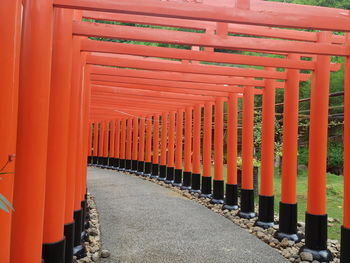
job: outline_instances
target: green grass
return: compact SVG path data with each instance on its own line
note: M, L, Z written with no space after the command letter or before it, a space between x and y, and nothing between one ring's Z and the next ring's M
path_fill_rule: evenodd
M335 218L340 222L333 223L328 228L328 238L338 240L340 239L340 230L343 218L343 177L331 174L327 174L327 209L328 217ZM298 215L298 220L305 222L305 212L307 208L307 185L308 180L307 175L307 170L298 170L297 189ZM279 203L281 196L281 178L279 174L278 170L276 170L275 175L275 182L274 186L275 194L275 213L278 214ZM226 166L224 169L224 179L226 182ZM214 169L212 166L212 175L214 175ZM259 180L260 183L260 177Z

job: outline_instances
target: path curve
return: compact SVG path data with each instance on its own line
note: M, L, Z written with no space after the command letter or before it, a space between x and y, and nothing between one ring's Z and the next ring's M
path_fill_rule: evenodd
M169 263L176 262L209 263L233 262L238 263L284 263L289 262L276 251L246 231L225 218L171 190L137 177L113 171L94 168L88 168L88 182L90 194L95 195L95 199L100 218L103 248L111 250L111 258L100 261L103 263Z

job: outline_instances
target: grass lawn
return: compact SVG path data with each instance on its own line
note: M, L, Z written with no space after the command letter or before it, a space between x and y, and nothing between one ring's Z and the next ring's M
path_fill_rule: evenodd
M343 177L331 174L327 174L327 209L328 217L330 217L338 220L340 222L331 223L328 229L328 238L338 240L340 240L340 230L343 218ZM297 190L298 214L298 220L305 222L305 213L307 206L307 170L298 171ZM281 194L281 178L279 175L278 170L276 170L275 177L275 183L274 187L275 191L275 212L277 215L279 211L278 211ZM224 172L224 179L226 182L226 166ZM212 177L214 174L214 168L212 168Z

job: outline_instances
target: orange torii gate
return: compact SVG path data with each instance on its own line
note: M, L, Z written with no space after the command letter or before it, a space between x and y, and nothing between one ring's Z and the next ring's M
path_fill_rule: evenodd
M4 231L4 244L1 249L3 262L42 262L72 262L73 250L79 257L85 252L81 244L86 204L86 155L102 157L103 165L108 164L108 157L115 157L113 166L158 176L159 124L162 124L160 172L168 183L181 184L184 189L200 190L205 197L212 193L211 183L212 105L215 105L215 164L213 202L223 203L224 189L222 173L223 153L223 103L228 100L229 172L226 188L226 208L237 209L236 177L237 99L243 95L243 176L240 215L244 217L255 216L252 178L254 94L263 94L263 132L261 184L259 206L259 221L264 228L273 224L273 145L274 88L285 88L282 184L282 199L280 205L279 236L298 241L296 233L296 183L298 96L299 81L308 79L308 74L299 74L301 69L311 70L313 82L311 103L308 207L306 215L306 246L301 250L311 252L317 260L328 261L332 257L327 249L326 176L329 73L340 68L330 63L330 56L346 56L344 156L344 224L342 230L342 263L350 260L350 252L346 247L350 241L349 178L349 133L349 87L349 38L325 32L314 33L270 28L265 26L316 29L330 31L349 31L349 11L345 10L246 0L228 1L215 1L215 7L208 0L201 4L140 0L136 1L86 0L28 0L23 7L23 20L21 21L21 1L5 0L0 3L0 11L5 21L0 29L5 37L4 45L0 50L4 89L1 107L3 128L0 136L7 143L0 151L1 162L5 164L1 171L16 175L0 186L3 194L12 201L17 213L0 217ZM93 41L80 36L112 38L205 47L205 50L185 50ZM81 20L87 18L188 28L206 31L201 33L170 31L159 29L93 24ZM285 72L270 70L230 68L193 63L173 62L141 58L141 56L283 68ZM211 48L218 48L278 54L288 58L271 58L214 52ZM204 106L203 173L200 189L200 110ZM230 33L279 38L271 39L229 36ZM184 150L182 152L182 138L183 126L185 130ZM302 61L301 56L311 57L313 61ZM152 161L152 118L153 122L153 157ZM123 68L100 67L96 64ZM167 131L169 135L168 144L164 135ZM19 87L19 98L17 102L17 87ZM169 127L165 124L169 114ZM16 107L18 102L18 124ZM182 119L185 111L185 125ZM13 161L16 155L15 169ZM184 169L182 163L184 153Z

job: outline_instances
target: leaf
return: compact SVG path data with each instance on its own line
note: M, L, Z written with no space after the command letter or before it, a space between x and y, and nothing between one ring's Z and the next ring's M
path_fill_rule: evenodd
M4 203L13 211L14 211L14 209L10 202L1 194L0 195L0 200Z
M5 204L1 201L0 204L0 210L2 210L8 213L9 213L9 211Z

